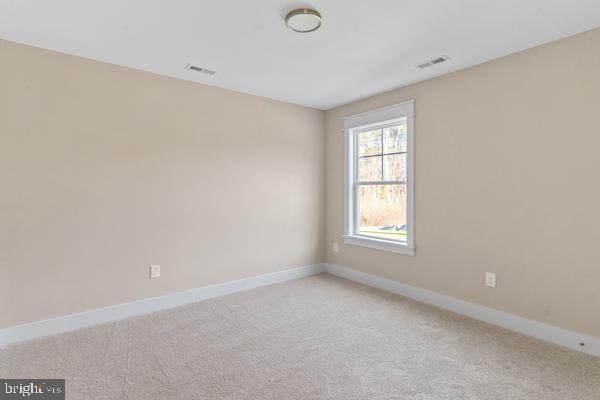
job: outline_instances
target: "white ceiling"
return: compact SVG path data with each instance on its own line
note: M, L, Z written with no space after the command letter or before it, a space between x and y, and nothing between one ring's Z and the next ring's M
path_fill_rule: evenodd
M315 0L309 3L280 0L51 0L0 0L0 38L170 76L321 109L327 109L378 93L443 74L600 26L600 0ZM287 11L302 6L313 6L323 14L323 27L316 32L307 34L294 33L285 27L283 18ZM417 69L417 65L441 55L451 56L451 61L425 70ZM183 69L189 63L218 71L214 76Z

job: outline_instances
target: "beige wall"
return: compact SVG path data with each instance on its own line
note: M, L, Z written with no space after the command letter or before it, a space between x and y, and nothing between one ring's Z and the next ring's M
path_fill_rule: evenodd
M326 115L326 170L327 260L331 262L580 332L600 337L600 176L600 29L523 52L449 75L383 94L329 111ZM416 162L415 179L416 257L410 257L341 244L339 254L331 252L332 242L340 242L343 228L343 138L341 117L404 101L416 100ZM497 272L498 288L484 288L485 271Z
M323 259L324 139L324 112L28 47L0 41L0 327L66 314L319 262ZM162 264L162 278L155 280L148 279L149 264Z

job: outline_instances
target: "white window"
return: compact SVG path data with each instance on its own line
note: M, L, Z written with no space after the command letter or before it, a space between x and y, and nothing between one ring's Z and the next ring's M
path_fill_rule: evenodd
M414 256L413 180L414 101L404 103L344 118L344 129L346 149L345 222L344 243L362 246Z

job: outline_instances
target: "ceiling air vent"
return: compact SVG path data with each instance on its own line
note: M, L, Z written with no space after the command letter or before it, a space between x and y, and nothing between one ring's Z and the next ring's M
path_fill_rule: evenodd
M216 71L207 69L208 68L200 67L191 64L187 64L185 68L186 69L192 70L197 72L201 72L210 75L215 75Z
M422 69L430 67L447 61L450 60L450 57L444 55L419 65L417 66Z

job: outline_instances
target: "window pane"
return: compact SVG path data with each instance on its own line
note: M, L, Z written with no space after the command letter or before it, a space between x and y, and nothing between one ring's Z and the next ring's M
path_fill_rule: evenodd
M406 122L394 127L386 128L383 130L384 148L384 153L388 153L407 152L407 127Z
M358 190L359 224L358 233L362 235L371 236L405 242L407 238L407 188L405 184L399 185L359 185Z
M367 182L380 181L382 176L381 167L381 156L377 156L373 157L358 158L358 182Z
M389 155L383 156L383 181L402 181L406 182L407 178L407 154L395 154L393 155Z
M382 130L373 130L375 131L363 132L358 134L359 156L382 154Z

